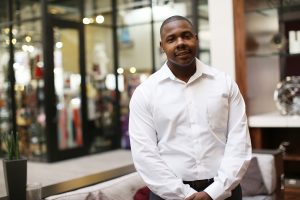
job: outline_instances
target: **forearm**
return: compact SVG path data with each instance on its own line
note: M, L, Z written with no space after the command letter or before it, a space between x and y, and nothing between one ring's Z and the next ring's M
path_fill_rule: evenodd
M149 145L149 141L146 145L144 144L137 144L132 137L131 139L133 159L137 170L150 189L155 193L165 199L182 200L196 192L188 185L183 184L182 180L175 175L169 168L161 158L156 148L152 148L148 147Z

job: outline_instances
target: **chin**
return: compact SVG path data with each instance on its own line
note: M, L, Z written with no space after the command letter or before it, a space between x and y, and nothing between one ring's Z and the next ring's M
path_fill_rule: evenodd
M187 67L191 65L195 62L195 58L192 59L187 61L181 62L176 62L177 65L183 67Z
M174 59L168 59L168 61L170 64L179 68L183 68L191 66L195 61L195 57L192 59L182 60L182 59L180 60L176 59L178 60Z

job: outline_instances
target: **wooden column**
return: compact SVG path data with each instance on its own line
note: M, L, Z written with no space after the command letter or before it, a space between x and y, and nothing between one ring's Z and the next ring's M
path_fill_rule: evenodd
M250 135L252 144L252 148L255 149L262 149L262 133L260 128L250 128Z
M247 105L247 70L246 61L245 32L245 21L244 4L244 0L232 0L233 2L233 6L234 28L234 33L235 59L235 63L236 81L245 100Z

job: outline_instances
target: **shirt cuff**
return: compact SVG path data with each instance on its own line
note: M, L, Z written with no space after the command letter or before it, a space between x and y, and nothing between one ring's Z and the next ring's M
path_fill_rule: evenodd
M218 200L225 199L231 196L231 192L229 191L225 191L223 185L219 182L216 181L214 182L205 189L204 192L205 192L214 200Z
M190 185L185 184L185 200L187 198L195 193L196 193L198 192L189 186Z

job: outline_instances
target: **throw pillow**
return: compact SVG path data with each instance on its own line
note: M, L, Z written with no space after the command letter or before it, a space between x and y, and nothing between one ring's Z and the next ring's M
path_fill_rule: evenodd
M136 200L148 200L149 198L150 191L148 187L146 186L144 187L143 187L139 189L138 190L135 194L133 199Z
M262 174L259 167L257 158L255 157L253 157L250 162L249 166L243 178L240 183L241 185L243 196L251 196L268 194L265 184L263 180Z

